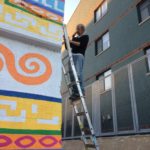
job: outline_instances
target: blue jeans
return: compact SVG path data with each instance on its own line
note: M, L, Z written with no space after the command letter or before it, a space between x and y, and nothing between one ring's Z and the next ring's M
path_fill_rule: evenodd
M73 59L74 63L78 78L80 83L81 89L84 95L85 92L84 90L83 79L83 70L84 60L84 56L81 54L73 54L72 57L73 55ZM72 90L73 94L76 93L74 94L79 94L78 89L76 85L73 85ZM75 81L72 70L70 67L70 78L71 82Z

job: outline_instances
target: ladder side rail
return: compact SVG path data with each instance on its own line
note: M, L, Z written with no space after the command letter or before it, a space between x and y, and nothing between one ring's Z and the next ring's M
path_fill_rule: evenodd
M63 64L62 63L62 67L64 75L64 76L66 83L67 85L68 83L67 73ZM69 95L71 95L71 93L72 93L70 88L68 88L69 92Z
M87 144L88 143L86 137L84 136L86 136L84 132L84 131L81 130L83 127L84 126L81 120L80 116L77 116L77 118L81 132L82 136L83 141L84 139L84 144ZM78 108L77 110L77 106L74 106L74 109L76 114L79 113Z
M84 140L84 144L87 144L88 143L86 137L85 139L85 134L81 129L82 127L83 129L83 124L80 117L78 115L77 118L79 125L81 131L83 142ZM77 110L77 106L73 106L76 114L79 113L78 108ZM63 71L65 75L66 73L64 66L62 65ZM67 80L67 76L65 76L65 78L66 84L68 81ZM69 92L69 94L71 94L71 90L72 89L68 88Z
M71 58L72 56L72 54L69 40L67 31L66 26L65 24L63 27L65 41L67 50L68 50L69 57Z
M66 45L70 59L70 63L72 68L72 70L75 80L79 93L79 94L81 98L81 102L83 106L83 108L85 112L86 117L91 131L92 137L93 135L93 140L92 140L95 145L97 145L97 142L94 130L92 124L88 111L85 101L80 85L80 84L77 74L73 60L71 49L68 36L66 27L64 24L63 31L64 29L64 34ZM80 121L80 117L77 117L79 124L81 120ZM96 146L96 150L99 150L99 147ZM77 112L78 114L78 109Z
M76 71L73 60L72 56L71 49L68 36L66 27L64 24L64 28L62 29L64 29L64 33L66 45L70 58L70 61L71 65L75 80L79 93L80 97L81 97L81 101L85 112L86 112L86 116L89 124L89 126L91 130L93 135L95 134L94 131L91 121L88 111L84 98L80 85L78 77Z

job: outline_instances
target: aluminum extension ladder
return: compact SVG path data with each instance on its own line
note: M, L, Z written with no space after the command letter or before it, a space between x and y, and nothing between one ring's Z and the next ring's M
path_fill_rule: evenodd
M65 41L66 43L66 48L68 53L66 58L62 58L62 67L65 79L69 92L70 96L72 92L72 90L71 89L73 85L76 85L79 92L80 97L79 100L81 105L82 103L83 110L82 112L78 110L78 104L76 102L72 102L72 103L74 110L81 132L81 138L85 146L85 148L86 150L91 149L100 150L98 143L97 145L97 140L95 134L91 121L88 111L85 101L85 97L84 97L81 89L80 84L75 67L73 60L72 55L71 49L69 41L68 36L66 25L63 26L63 28ZM69 71L66 71L64 62L66 59L67 58L69 59L70 66L72 70L72 73L74 77L75 81L72 83L68 83L69 81ZM84 127L84 123L82 117L86 117L85 118L88 124L88 128L86 128ZM87 130L89 131L88 135L86 134Z

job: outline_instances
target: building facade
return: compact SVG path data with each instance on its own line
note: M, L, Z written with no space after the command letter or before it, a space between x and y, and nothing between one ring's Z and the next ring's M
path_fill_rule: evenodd
M69 35L71 36L73 33L77 24L82 22L86 27L86 31L90 37L90 41L86 52L84 70L84 78L86 90L86 100L94 128L98 137L108 136L112 137L113 136L126 135L126 136L138 134L149 133L150 131L150 113L149 109L150 105L150 74L149 70L150 66L150 13L150 0L127 0L123 1L115 0L81 0L77 8L68 24ZM65 87L63 88L64 106L63 119L64 139L74 139L79 137L80 133L72 108L66 98L68 94Z
M55 149L62 150L61 140L62 141L61 131L62 117L62 101L60 92L61 78L61 55L62 33L62 24L64 8L64 0L55 0L48 4L48 1L34 0L26 0L22 1L10 0L1 0L0 3L0 150L19 150L26 149L30 150ZM45 19L41 17L43 15L49 15Z

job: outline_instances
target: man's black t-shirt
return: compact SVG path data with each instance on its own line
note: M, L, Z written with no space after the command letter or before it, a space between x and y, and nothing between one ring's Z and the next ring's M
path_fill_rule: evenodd
M85 53L89 40L89 36L87 35L83 35L79 37L74 37L73 36L72 41L79 42L80 44L80 46L76 46L73 44L71 44L72 52L72 53L76 54L77 53L81 53L79 54L85 55Z

